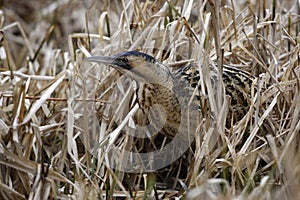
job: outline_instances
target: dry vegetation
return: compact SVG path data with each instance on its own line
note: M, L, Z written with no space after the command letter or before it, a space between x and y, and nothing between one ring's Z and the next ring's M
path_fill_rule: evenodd
M230 3L212 6L214 1L141 1L136 0L92 1L67 0L47 1L7 1L3 1L0 16L1 29L0 66L0 199L103 199L119 197L136 199L181 197L191 199L298 199L300 183L300 154L299 150L300 104L299 6L299 1L260 1L247 3L235 2L233 7ZM131 130L128 126L129 113L134 111L134 90L130 80L111 69L84 62L82 58L92 55L109 55L128 50L136 50L146 52L172 68L178 68L190 62L202 63L209 59L222 63L229 64L247 71L256 77L257 88L252 90L250 110L241 121L226 127L217 121L224 119L225 112L220 112L215 124L204 119L199 126L200 132L195 133L196 138L192 156L193 163L186 172L173 177L172 182L164 188L154 184L151 177L157 173L132 175L109 168L105 161L109 157L104 153L114 142L121 149L133 143L124 133ZM98 108L95 116L94 108Z

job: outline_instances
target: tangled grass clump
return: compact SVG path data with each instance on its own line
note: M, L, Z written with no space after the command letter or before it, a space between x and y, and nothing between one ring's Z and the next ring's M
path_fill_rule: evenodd
M78 199L147 198L165 198L178 197L192 199L202 198L209 199L232 198L249 199L289 199L299 196L300 178L298 170L300 163L299 142L300 117L299 19L299 2L288 4L289 0L243 4L239 1L231 1L235 4L216 4L213 0L205 1L99 1L84 2L78 1L58 0L47 4L34 1L13 1L4 3L0 14L1 36L0 59L0 199L39 199L54 198L61 199L74 198ZM228 126L219 126L218 120L226 119L226 112L220 111L215 123L205 119L199 124L195 139L195 148L189 158L193 163L182 171L170 164L163 173L171 176L169 180L161 179L160 172L132 174L112 169L107 165L108 149L112 143L122 150L135 143L125 135L134 126L129 114L136 113L134 88L131 80L108 68L95 66L83 61L89 55L110 55L131 49L148 53L164 64L175 70L191 62L202 64L214 60L221 69L222 64L227 64L248 72L255 77L257 88L251 90L251 102L249 110L243 119ZM177 167L187 163L179 159ZM119 160L126 159L120 155Z

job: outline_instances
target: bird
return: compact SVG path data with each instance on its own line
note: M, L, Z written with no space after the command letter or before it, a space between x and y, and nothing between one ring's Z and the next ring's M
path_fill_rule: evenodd
M157 182L161 182L173 188L176 184L178 178L189 180L188 173L189 169L193 167L194 163L193 152L195 145L194 139L197 134L201 139L201 129L198 128L202 121L211 118L213 114L216 118L219 113L212 113L209 98L209 94L203 88L203 84L211 83L212 90L218 90L219 77L222 77L224 87L223 94L230 97L229 107L226 121L226 125L233 123L241 119L249 111L251 97L250 92L255 81L254 77L249 73L243 70L227 65L223 65L221 75L215 64L211 62L207 65L210 72L206 74L200 72L202 67L192 62L178 69L174 70L160 62L152 56L142 52L134 51L127 51L108 56L92 56L85 59L87 61L108 65L136 83L136 100L141 112L136 113L137 122L145 120L141 125L144 129L136 129L136 132L148 132L144 135L152 136L150 140L148 138L136 139L131 143L133 152L141 153L135 158L134 154L129 153L128 158L130 163L123 162L117 166L124 166L125 171L140 173L151 172L155 171Z
M182 139L189 138L185 134L188 128L192 134L196 129L202 117L204 109L210 106L201 105L201 99L207 98L207 94L203 94L201 88L201 78L199 68L196 64L189 64L176 70L172 70L167 66L163 64L153 57L145 53L137 51L128 51L109 56L94 56L88 57L84 60L107 65L115 69L125 76L131 79L137 83L136 93L138 104L144 116L146 116L149 124L146 128L154 135L159 133L169 138L174 138L179 132ZM223 65L223 71L221 76L223 81L226 95L230 96L231 100L229 104L229 112L227 120L234 119L234 121L241 119L249 109L250 101L250 92L255 78L249 73L243 70L227 65ZM211 73L209 74L214 89L216 89L216 82L218 78L218 70L215 65L209 64Z

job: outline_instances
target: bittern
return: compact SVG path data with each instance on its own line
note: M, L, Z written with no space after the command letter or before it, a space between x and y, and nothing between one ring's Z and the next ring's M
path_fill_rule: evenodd
M180 125L184 124L182 128L185 129L188 127L192 129L189 130L195 130L197 125L197 116L195 109L200 116L199 108L201 109L199 102L201 95L205 97L207 94L201 94L199 84L201 83L199 69L196 65L189 65L173 72L168 67L161 63L151 56L145 53L134 51L129 51L110 56L96 56L87 58L85 60L108 65L114 68L122 74L137 82L137 88L136 92L138 103L151 125L149 127L153 132L157 131L166 136L173 138L178 132ZM242 70L230 66L224 65L222 75L223 81L225 88L225 93L231 97L229 108L229 113L234 116L234 119L238 119L245 115L249 106L251 86L254 78L248 73ZM213 84L217 76L215 72L217 72L216 67L210 66L213 73L211 78ZM189 119L182 123L188 115L185 112L187 108L191 108ZM195 100L190 100L193 95Z

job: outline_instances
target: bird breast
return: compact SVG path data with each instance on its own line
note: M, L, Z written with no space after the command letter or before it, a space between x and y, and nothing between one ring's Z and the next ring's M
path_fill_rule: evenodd
M151 134L156 134L159 132L171 138L175 136L178 130L180 122L181 114L181 110L179 102L177 98L172 90L159 84L143 84L138 87L137 92L138 101L139 105L142 110L144 115L148 118L150 125L151 123L152 128L155 133Z

